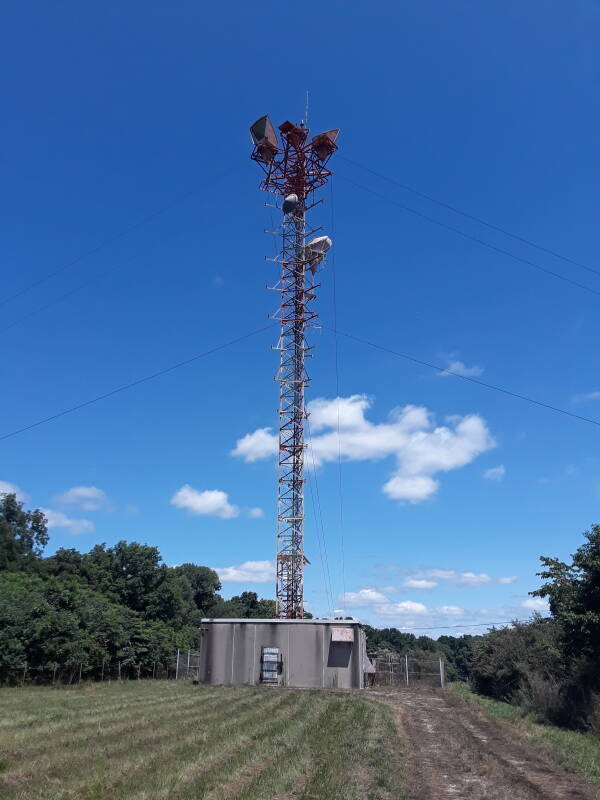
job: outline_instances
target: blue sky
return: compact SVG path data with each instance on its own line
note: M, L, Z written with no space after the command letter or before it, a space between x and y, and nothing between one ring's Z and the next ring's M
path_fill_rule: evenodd
M261 232L272 225L255 164L250 162L249 123L266 112L278 123L303 116L305 90L310 90L310 127L342 129L333 183L315 217L335 239L317 304L325 326L334 325L333 274L335 268L339 330L437 364L469 371L483 380L599 420L600 276L514 241L401 189L343 159L347 158L599 270L597 239L600 8L596 2L540 3L305 3L301 9L276 3L215 5L154 1L119 4L24 2L3 10L0 38L2 132L0 216L2 284L0 314L2 360L1 435L262 327L276 302L264 286L274 280L273 241ZM310 610L323 615L333 605L374 624L474 632L476 623L527 616L540 553L566 557L581 544L581 532L598 519L600 488L598 428L427 369L343 337L338 338L342 430L343 529L340 525L336 429L327 424L336 395L335 337L325 329L311 336L316 348L311 366L316 473L332 590L326 591L311 500L308 495L306 596ZM276 425L276 331L270 330L130 390L0 442L0 481L20 488L31 505L51 510L51 549L130 539L156 544L169 564L191 561L221 568L226 596L249 588L271 597L270 564L274 556L275 470L267 432L263 459L254 432ZM594 289L577 288L402 211L398 202Z

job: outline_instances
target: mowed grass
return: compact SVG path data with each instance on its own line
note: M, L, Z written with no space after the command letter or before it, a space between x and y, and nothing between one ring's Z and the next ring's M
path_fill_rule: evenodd
M485 710L485 712L496 719L516 725L530 742L542 747L554 761L570 772L581 774L591 782L600 785L600 738L593 734L567 730L548 724L542 724L532 715L525 714L519 707L479 695L471 691L466 683L454 683L449 685L451 690Z
M359 694L256 688L196 687L185 681L142 681L92 685L70 688L0 688L0 799L5 800L55 800L74 797L78 800L137 800L160 798L183 800L238 798L246 800L334 799L402 798L401 747L390 708Z

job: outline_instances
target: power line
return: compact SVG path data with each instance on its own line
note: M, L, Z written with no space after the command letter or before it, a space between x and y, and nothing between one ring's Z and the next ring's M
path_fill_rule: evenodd
M474 235L467 233L456 227L440 221L411 207L390 198L377 191L358 183L343 175L338 173L340 177L350 184L359 189L375 196L387 203L398 207L402 210L444 229L452 232L466 239L474 242L494 252L507 256L512 259L569 284L598 296L600 296L600 291L558 273L500 247L492 244Z
M141 254L136 254L120 264L115 265L93 276L90 280L83 283L43 305L14 320L6 326L0 329L0 333L7 331L33 316L49 308L92 284L103 277L113 272L121 266L128 264L141 257Z
M76 411L112 396L159 377L245 340L274 327L273 325L269 324L210 349L185 360L126 384L59 412L1 436L0 441L7 439Z
M317 512L312 484L307 480L311 497L311 501L313 509L313 513L317 535L317 540L323 576L323 584L329 608L333 616L333 602L329 586L327 580L327 575L319 526L319 521L317 516Z
M444 374L452 375L466 381L530 403L535 405L576 419L600 427L600 420L589 418L546 403L508 389L470 377L440 366L378 344L358 336L338 330L337 334L366 345L383 352L432 369ZM334 329L325 325L320 325L324 329L334 333Z
M586 264L571 258L540 244L487 221L479 217L464 211L452 205L414 188L388 175L383 174L345 156L340 153L338 157L370 173L379 178L387 181L415 195L466 218L476 222L515 240L546 253L566 262L600 276L600 271Z
M346 597L345 543L344 516L342 470L341 440L340 427L340 390L339 367L339 352L337 330L337 279L335 253L335 248L332 255L333 291L333 308L335 343L335 366L337 409L338 458L338 488L339 510L340 535L343 597ZM335 243L335 219L333 185L333 179L330 185L331 211L331 235Z
M50 272L11 295L0 299L0 307L21 296L27 292L82 261L86 258L98 252L107 245L119 240L135 230L139 229L157 217L175 207L191 197L195 196L205 189L207 183L181 194L168 204L154 211L116 233L105 238L97 245L85 251L73 259L60 264ZM219 181L230 174L234 170L230 170L220 175L208 185Z
M515 622L526 623L528 620L504 620L506 621L501 621L466 624L460 624L441 626L406 627L402 626L397 629L401 631L399 632L416 630L418 631L427 630L454 629L458 628L489 627L499 625L505 625L512 624Z
M327 574L328 584L325 589L329 592L332 616L334 611L334 596L329 565L324 524L316 471L314 456L313 439L310 427L309 419L307 417L307 429L310 446L310 453L312 464L312 472L315 490L313 494L312 486L309 482L309 487L313 504L313 510L317 527L317 535L318 533L320 524L324 555L324 562ZM309 478L310 476L310 464L309 466ZM325 568L324 570L324 579L325 577ZM316 505L315 502L315 494L316 496Z

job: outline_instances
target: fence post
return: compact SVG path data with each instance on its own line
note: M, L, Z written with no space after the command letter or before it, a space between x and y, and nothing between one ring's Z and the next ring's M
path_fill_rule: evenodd
M156 663L154 660L153 663L153 668L152 677L154 680L155 676Z
M79 678L78 682L79 684L81 683L82 675L82 664L80 661Z
M441 688L444 688L445 682L444 667L444 663L442 659L440 657L439 662L440 674L440 678Z
M405 654L405 661L406 681L406 685L409 686L409 681L408 662L408 656L409 655Z
M175 679L178 680L179 666L179 658L180 652L178 647L177 652L176 670L176 674Z
M121 663L122 662L118 661L118 679L120 682L121 678Z
M189 678L190 664L190 650L188 649L187 665L187 669L186 678Z
M104 669L105 659L102 660L101 677L101 682L103 682L104 678Z

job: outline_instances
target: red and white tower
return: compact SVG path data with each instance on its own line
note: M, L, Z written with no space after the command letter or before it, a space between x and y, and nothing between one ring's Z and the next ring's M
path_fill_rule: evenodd
M279 126L281 145L269 117L264 115L250 127L254 147L251 158L261 166L266 174L259 187L276 195L282 215L281 232L281 250L276 260L280 265L280 276L275 288L281 294L281 305L275 317L281 326L277 349L281 353L277 379L280 385L279 406L279 467L277 521L277 615L281 618L302 618L304 614L303 603L304 566L307 561L304 554L304 454L305 389L309 381L305 367L305 359L311 350L306 341L306 327L313 327L317 314L310 306L319 285L315 281L316 271L332 244L328 236L315 236L318 230L307 229L307 214L319 201L315 199L315 191L325 185L332 174L326 164L337 148L336 141L340 130L330 130L309 139L309 131L302 122L299 126L288 121Z

